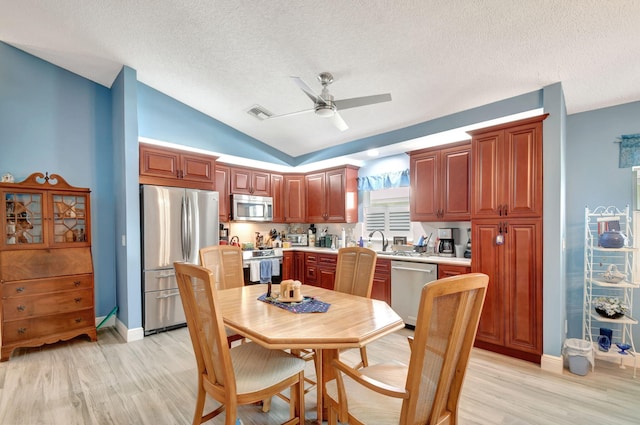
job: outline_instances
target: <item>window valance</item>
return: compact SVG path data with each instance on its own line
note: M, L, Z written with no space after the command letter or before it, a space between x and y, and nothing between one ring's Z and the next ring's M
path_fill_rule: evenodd
M409 176L409 169L393 172L377 175L358 177L357 179L359 191L373 191L377 190L401 187L405 187L410 185Z
M626 168L640 165L640 134L632 134L628 135L622 135L617 139L620 145L619 168Z

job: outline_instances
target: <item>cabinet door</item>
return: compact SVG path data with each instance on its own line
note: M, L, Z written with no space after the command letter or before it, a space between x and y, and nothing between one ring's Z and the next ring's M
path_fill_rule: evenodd
M506 164L502 161L502 143L504 136L503 131L495 131L472 138L472 169L473 183L471 207L472 209L472 218L487 218L500 217L499 211L502 205L504 178Z
M504 193L505 212L507 217L541 217L542 211L542 122L537 122L519 126L505 131L505 162L509 168L505 183L507 186Z
M231 167L230 178L230 187L231 193L236 194L246 194L251 195L251 170L246 169Z
M211 189L215 183L214 171L215 167L215 158L204 156L206 155L201 155L181 154L180 158L181 162L181 178L186 181L211 183Z
M410 215L412 221L436 221L439 219L440 201L439 185L440 167L440 158L439 151L432 151L410 157L410 182L411 186L410 207Z
M284 183L284 179L283 175L275 174L271 174L271 195L273 199L273 215L272 222L279 223L285 222L285 200Z
M484 220L480 222L472 222L472 239L473 243L472 254L472 271L488 274L489 282L484 304L477 332L476 341L482 341L497 345L504 345L505 306L505 294L503 288L503 269L504 245L496 245L496 236L500 234L501 221L493 220Z
M305 181L304 176L299 175L285 176L284 177L284 192L283 196L284 202L284 221L288 223L299 223L305 221Z
M294 279L294 252L288 251L283 253L282 272L282 280L290 279Z
M10 249L41 248L49 242L48 239L51 235L46 231L45 208L45 197L43 192L31 191L17 189L13 190L8 189L2 192L2 210L1 210L4 235L2 239L2 247Z
M51 197L50 208L53 212L48 216L52 217L51 224L51 237L52 245L61 246L70 246L90 245L91 235L90 217L88 213L89 201L89 195L84 193L62 192L52 192Z
M325 210L326 221L335 222L345 222L346 181L346 174L344 169L326 171L326 212Z
M440 190L441 208L442 212L441 219L447 221L466 221L470 220L471 205L470 206L471 195L470 191L471 153L471 145L467 144L466 146L443 149L440 154L441 158L442 177L440 183Z
M371 296L371 298L381 300L390 305L391 303L391 260L383 259L378 258L376 262L375 274L374 275Z
M305 176L306 196L306 200L307 222L320 223L325 222L325 196L326 190L325 177L325 173L313 173Z
M272 196L270 183L271 181L271 177L270 173L266 173L257 171L253 171L251 175L251 179L252 195L259 196Z
M505 253L504 270L504 294L503 298L506 311L505 345L509 348L540 355L542 354L542 231L541 220L533 219L520 219L507 221L504 248ZM473 240L474 249L477 241Z
M168 149L152 147L140 144L140 169L139 171L141 176L156 177L175 179L179 178L180 162L180 158L178 152Z
M220 223L226 223L230 221L230 194L229 190L230 174L230 168L216 163L215 170L215 189L219 194L219 219Z
M295 251L294 254L294 266L293 275L294 273L293 279L304 282L305 266L305 256L304 252L299 252Z

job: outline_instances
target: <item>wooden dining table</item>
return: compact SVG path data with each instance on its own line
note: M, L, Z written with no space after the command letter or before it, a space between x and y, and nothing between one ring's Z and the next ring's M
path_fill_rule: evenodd
M338 357L341 349L361 347L383 336L403 328L405 322L383 301L343 293L312 286L302 285L302 295L330 304L328 311L321 313L295 313L257 299L268 291L266 283L217 291L225 325L235 331L256 343L270 349L316 349L318 365L318 380L317 401L318 423L327 415L323 406L326 382L334 379L334 371L330 361ZM278 285L273 285L274 292L278 292Z

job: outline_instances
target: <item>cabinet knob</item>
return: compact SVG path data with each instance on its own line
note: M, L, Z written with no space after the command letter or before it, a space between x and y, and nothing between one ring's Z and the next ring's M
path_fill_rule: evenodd
M77 303L80 303L82 299L83 298L77 297L75 299L74 297L74 301Z
M19 305L18 307L17 305L17 310L20 312L22 312L27 308L23 305Z
M78 279L78 281L74 281L74 286L78 287L78 285L79 287L81 283Z
M18 334L25 334L26 332L26 328L18 328Z
M16 287L16 292L19 293L20 293L24 292L25 288L23 287L18 287L17 289Z
M84 320L81 318L76 318L75 321L76 323L80 323Z

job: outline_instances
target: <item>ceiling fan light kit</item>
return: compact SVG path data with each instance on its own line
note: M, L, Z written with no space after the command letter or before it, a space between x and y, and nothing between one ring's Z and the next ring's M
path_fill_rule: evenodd
M317 95L311 87L299 77L291 76L293 80L298 86L314 103L313 109L311 109L278 115L271 115L267 118L280 118L308 112L315 112L316 115L325 118L331 118L333 125L341 131L347 130L348 126L339 114L339 110L369 105L384 102L391 101L391 97L390 93L339 100L335 100L328 90L328 85L332 83L334 79L332 74L328 72L322 72L316 77L322 86L321 94ZM254 115L258 118L263 119L258 116Z

